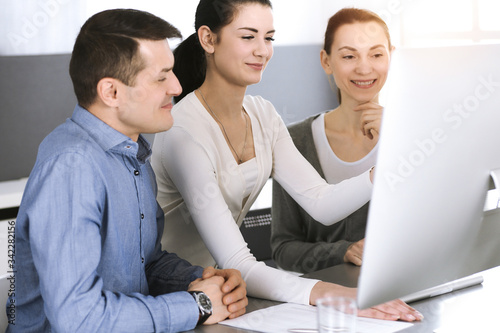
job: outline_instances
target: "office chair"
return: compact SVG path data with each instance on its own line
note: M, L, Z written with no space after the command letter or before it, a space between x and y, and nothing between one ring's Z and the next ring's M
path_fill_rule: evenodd
M270 244L271 230L271 208L250 210L245 217L241 226L240 230L250 250L257 260L265 262L267 266L276 267L276 265L272 259L272 253Z

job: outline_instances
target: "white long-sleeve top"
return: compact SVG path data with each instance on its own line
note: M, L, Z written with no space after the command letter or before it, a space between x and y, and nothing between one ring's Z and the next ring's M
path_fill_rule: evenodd
M256 260L250 252L239 230L243 219L262 188L270 176L274 177L291 196L317 220L325 224L332 224L344 218L367 202L370 198L372 187L368 171L359 176L335 185L328 185L296 149L282 120L270 102L259 97L245 96L243 105L251 121L258 173L255 184L248 197L244 196L247 186L243 170L236 162L218 124L205 109L193 92L182 99L173 109L174 126L168 131L157 134L154 141L152 163L158 181L158 201L166 215L165 229L162 243L167 251L175 253L194 264L205 266L214 264L214 260L222 268L239 269L246 283L248 295L273 300L309 304L310 293L317 280L304 279L270 267Z
M378 142L370 152L362 158L353 162L347 162L340 159L332 149L325 131L325 113L321 113L317 118L312 121L311 126L314 144L317 152L318 158L326 180L330 184L337 184L343 180L358 176L375 165L378 151Z

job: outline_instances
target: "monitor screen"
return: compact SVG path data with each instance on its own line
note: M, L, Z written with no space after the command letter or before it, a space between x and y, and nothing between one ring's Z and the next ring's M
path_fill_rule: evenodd
M358 304L360 308L369 307L500 265L500 214L496 204L485 212L485 203L489 193L496 195L500 189L499 184L493 185L492 174L500 181L500 45L475 45L435 48L401 49L394 52L388 81L384 91L385 106L382 124L372 200L370 206L362 267L358 285Z

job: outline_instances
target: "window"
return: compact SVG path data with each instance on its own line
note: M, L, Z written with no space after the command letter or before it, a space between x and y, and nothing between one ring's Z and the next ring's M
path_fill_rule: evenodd
M407 2L401 13L400 25L401 29L401 46L409 47L432 46L441 46L477 43L500 43L500 22L498 15L500 8L500 3L494 0L464 0L460 1L448 0L421 0Z
M500 43L500 21L497 16L500 11L500 2L496 0L338 0L312 0L308 2L296 0L273 0L275 23L277 31L275 46L288 45L319 44L323 43L323 35L328 18L341 8L351 6L370 9L378 13L388 24L395 45L407 47L434 46L479 43ZM0 12L0 31L5 31L0 36L0 56L11 55L22 55L70 53L81 25L94 13L110 8L135 8L149 11L165 19L181 30L185 38L193 32L194 14L199 0L176 1L172 0L157 1L151 0L136 1L132 0L81 0L77 1L63 0L24 0L22 1L7 1Z

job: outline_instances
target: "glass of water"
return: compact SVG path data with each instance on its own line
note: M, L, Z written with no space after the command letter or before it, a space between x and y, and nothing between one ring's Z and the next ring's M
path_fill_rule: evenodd
M356 333L357 306L355 300L351 298L341 297L327 297L318 300L316 303L317 307L318 321L318 329L320 333L346 332L347 333Z

